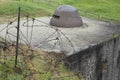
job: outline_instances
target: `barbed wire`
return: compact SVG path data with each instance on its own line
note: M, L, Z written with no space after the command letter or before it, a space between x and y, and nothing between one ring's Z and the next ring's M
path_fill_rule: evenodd
M59 68L59 66L64 65L64 61L62 61L66 59L64 57L56 58L57 56L56 54L60 54L58 53L55 54L56 56L55 55L51 53L39 54L35 54L33 53L37 52L30 47L31 46L31 42L33 38L32 36L34 36L33 34L34 24L35 26L35 21L37 21L41 23L46 24L46 26L42 25L43 26L41 27L46 27L54 30L54 32L49 35L44 40L40 42L35 46L39 48L40 43L41 44L44 44L44 41L46 44L46 42L50 43L48 42L55 40L55 42L52 48L53 50L57 44L58 42L59 46L60 46L62 42L62 40L61 36L64 36L68 42L69 42L71 46L72 44L67 36L61 31L56 28L53 27L46 23L35 18L29 18L30 20L23 23L23 25L24 27L27 22L27 28L29 28L30 24L29 26L28 22L32 20L30 35L30 41L28 38L27 39L25 35L21 30L20 28L20 43L21 45L19 47L19 57L18 64L22 66L19 67L26 71L28 70L31 71L30 74L26 74L26 76L24 76L24 80L25 79L31 76L31 75L42 74L40 75L47 74L49 73L47 72L53 73L51 74L52 76L48 79L53 80L55 80L67 78L68 80L68 78L72 80L72 76L73 77L77 76L75 74L64 76L61 75L62 72L64 72L64 71L60 71L56 68ZM15 51L12 51L12 49L13 47L14 50L16 44L15 43L15 39L13 42L13 37L15 38L17 37L16 34L14 34L8 31L14 29L16 30L16 26L12 26L12 22L13 23L16 21L11 21L11 25L9 22L8 25L6 27L2 28L1 33L5 31L6 31L5 37L4 40L5 38L5 43L9 42L9 43L13 44L11 46L12 47L9 52L6 52L7 50L4 50L4 56L0 55L1 58L0 59L4 59L4 62L2 62L7 64L8 60L10 61L8 62L12 62L14 61L13 57L15 56ZM31 70L31 69L28 65L28 63L34 67L37 65L33 63L33 59L34 57L40 60L39 64L40 63L43 65L41 66L46 66L45 69L41 70L38 70L40 69L33 71L35 70ZM57 35L55 38L51 39L50 39L54 34L58 34ZM56 77L53 75L57 74L60 77ZM1 48L0 47L0 52L3 49L5 48ZM7 46L7 49L11 48L10 47L10 46ZM31 77L35 79L35 77L33 76ZM27 34L29 34L28 31ZM2 63L1 60L0 63ZM54 78L51 77L54 76ZM41 26L41 25L37 25L40 26ZM5 45L3 46L5 47ZM73 47L72 45L71 47ZM23 44L24 43L26 44Z
M38 44L33 47L41 48L45 43L48 43L54 41L54 43L52 47L51 46L51 50L54 50L56 46L59 46L61 49L62 51L64 43L63 41L63 37L66 39L69 44L68 45L73 51L74 54L76 52L74 48L74 46L72 42L67 35L58 28L51 26L47 23L44 21L39 20L39 19L28 16L25 16L26 20L23 22L22 26L27 27L25 35L22 31L22 29L20 29L20 38L19 55L18 64L20 69L25 72L23 76L23 80L29 78L29 80L37 80L35 76L38 75L39 75L41 80L45 80L43 75L46 75L48 78L46 80L83 80L91 80L91 77L94 72L95 64L94 66L95 61L93 60L88 59L89 55L87 56L82 57L83 61L84 59L86 60L87 58L87 62L85 64L88 64L89 68L88 68L85 78L83 75L81 71L79 71L76 67L76 71L74 68L75 64L81 60L72 61L72 62L66 60L66 55L63 53L48 52L34 49L32 48L33 32L35 26L42 27L46 27L46 28L54 30L54 31L43 39L42 40L39 40ZM9 30L14 29L12 28L16 29L16 26L12 26L16 21L17 20L16 18L13 20L8 22L8 24L2 28L1 28L0 32L1 36L3 31L6 33L3 40L1 41L0 42L0 65L3 64L8 64L8 69L9 67L9 66L8 62L13 63L14 61L15 54L15 50L14 49L16 44L14 39L13 41L13 37L15 38L17 37L16 34L10 33ZM69 71L72 69L68 69L71 68L75 70L71 72ZM29 28L31 29L30 33L28 32ZM53 38L51 37L56 34L57 35ZM40 22L37 24L35 24L35 22ZM92 62L92 64L88 63L88 62ZM41 23L45 25L38 24ZM49 72L51 74L48 76ZM92 14L92 15L96 15L97 16L96 14ZM49 19L51 18L49 17L48 17ZM67 70L66 68L67 65ZM64 68L65 70L62 69ZM2 77L1 74L0 76ZM52 5L51 3L50 5ZM79 11L81 11L80 9ZM93 72L91 72L92 70Z

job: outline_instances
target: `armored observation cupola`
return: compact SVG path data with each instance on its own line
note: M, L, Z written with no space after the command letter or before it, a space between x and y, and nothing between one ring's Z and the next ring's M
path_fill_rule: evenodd
M50 24L51 26L60 27L68 27L66 28L73 27L79 27L83 25L82 19L81 18L78 12L78 11L75 7L68 5L62 5L60 6L55 10L54 15L53 14L51 21L50 19Z

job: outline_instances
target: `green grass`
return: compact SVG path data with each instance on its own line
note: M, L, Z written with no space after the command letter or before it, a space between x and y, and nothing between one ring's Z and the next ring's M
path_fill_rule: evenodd
M34 17L49 16L53 14L53 12L57 6L58 5L54 5L47 3L49 2L45 3L47 2L41 0L40 2L41 4L29 2L21 1L16 1L8 0L10 1L7 0L5 1L0 1L0 23L4 21L6 21L12 18L13 18L17 17L18 9L19 4L21 7L21 16L23 17L27 16ZM50 5L52 6L49 6Z
M84 12L86 12L86 13L82 13L82 12L80 13L84 16L87 16L97 18L97 16L98 16L102 18L114 19L115 20L120 20L120 0L64 0L65 2L65 3L74 5L76 7L80 10ZM90 16L89 14L85 14L88 13L90 13Z
M54 0L50 0L50 2L48 1L43 0L39 0L39 3L38 1L37 3L38 0L34 0L34 2L18 1L7 0L3 1L0 1L0 15L1 19L7 18L13 16L17 16L17 11L19 3L20 4L22 9L21 13L23 17L24 16L28 15L36 17L37 15L37 17L44 16L48 16L52 15L54 11L57 7L58 6L61 4L67 4L75 6L78 10L79 9L80 14L83 16L99 19L103 20L104 19L108 19L112 20L112 18L115 22L116 20L119 21L120 19L120 0L56 0L58 1Z
M48 79L53 80L53 79L56 80L80 80L77 75L73 74L75 73L73 72L64 65L64 62L57 62L60 61L62 57L63 59L65 56L66 55L55 53L50 53L43 51L39 50L31 51L28 47L24 46L21 46L21 49L19 50L18 63L16 69L14 66L15 57L14 55L15 51L15 47L7 47L7 49L5 50L1 48L0 49L0 80L50 80ZM81 79L82 80L83 80L82 76ZM54 79L57 78L59 79ZM71 78L73 79L70 79Z
M39 7L38 6L38 5L28 2L24 2L12 1L7 1L9 2L0 3L0 7L1 5L0 10L0 15L3 16L1 15L6 16L7 16L11 15L9 16L13 15L17 15L17 10L20 3L21 6L21 12L22 16L31 15L38 15L42 16L47 14L47 12Z

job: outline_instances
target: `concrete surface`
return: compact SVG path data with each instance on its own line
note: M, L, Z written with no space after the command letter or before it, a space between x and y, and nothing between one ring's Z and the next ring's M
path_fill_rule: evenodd
M104 22L92 19L90 19L83 17L82 18L84 25L82 27L70 28L59 28L53 27L51 28L50 24L49 26L50 18L46 17L37 18L38 21L35 20L35 21L33 29L32 38L30 39L32 27L32 21L29 22L29 28L25 27L27 26L22 26L22 25L25 21L26 20L21 21L21 23L20 30L21 30L23 34L20 33L21 39L25 41L20 41L24 43L28 41L29 43L31 40L31 44L30 45L35 48L40 48L49 51L65 52L67 55L71 55L71 54L79 52L81 50L85 49L89 47L97 44L103 41L107 40L111 38L116 35L119 31L119 27L110 26L109 23ZM16 28L12 27L14 28L9 28L8 32L16 36ZM15 41L16 39L17 38L10 35L9 36L10 38L7 37L7 40L11 41ZM4 39L6 34L6 29L1 32L0 33L0 37L1 35ZM4 28L7 24L1 24L0 27L0 31ZM17 22L15 22L9 27L14 26L18 25L17 24ZM27 38L27 28L28 30L28 34L29 34ZM40 42L40 46L39 44Z

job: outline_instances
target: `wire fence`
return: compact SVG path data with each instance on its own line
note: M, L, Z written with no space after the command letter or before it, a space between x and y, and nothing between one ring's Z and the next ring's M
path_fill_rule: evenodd
M63 49L63 43L64 45L62 38L66 39L68 43L67 47L70 47L73 52L76 53L74 46L68 36L59 29L53 26L50 26L46 21L35 18L30 17L26 16L26 20L22 21L21 20L20 32L19 30L20 35L19 39L18 56L18 63L16 68L14 67L15 63L14 64L15 58L16 39L17 37L16 33L17 31L17 24L16 22L17 18L11 19L13 21L9 21L8 24L4 25L1 25L0 30L0 34L2 37L0 40L0 69L1 69L0 73L0 77L4 80L10 80L7 78L12 78L12 80L16 80L16 79L20 78L20 80L64 80L92 80L95 75L96 71L95 72L96 66L96 58L93 56L87 55L81 58L83 60L76 60L71 61L72 59L70 61L66 59L67 57ZM38 40L37 44L33 47L34 33L34 28L40 28L40 29L44 28L48 30L53 30L50 34L45 36L43 32L43 37L39 40ZM55 49L58 45L60 50L61 49L62 52L60 53L55 52L51 52L40 50L40 48L48 43L50 43L53 42L55 43L51 46L51 51ZM81 65L86 66L88 66L84 68L86 69L82 71L81 72L79 68ZM80 62L82 64L77 64ZM77 59L76 56L75 59ZM25 27L25 31L24 29Z
M89 56L84 57L83 60L85 59L86 63L85 65L88 64L89 68L85 76L84 76L82 72L78 70L71 71L71 67L74 68L73 66L80 60L76 61L68 62L66 59L67 56L65 55L63 45L64 44L62 38L66 39L68 43L67 47L70 47L71 49L74 53L76 52L74 48L74 46L69 38L70 37L67 37L65 33L64 33L59 29L49 25L46 21L43 21L33 17L27 16L25 16L25 20L22 22L21 26L24 28L26 28L24 32L22 30L24 29L20 28L19 34L20 32L19 42L19 46L18 50L19 52L18 59L18 63L17 68L14 68L15 54L16 42L17 34L16 36L17 28L16 22L17 18L16 17L9 20L7 24L8 25L2 25L0 29L0 36L2 36L0 39L0 70L1 68L0 75L1 79L5 80L9 80L10 77L13 80L15 80L19 78L19 80L91 80L91 76L95 73L95 61L94 56L91 60L88 58ZM34 32L34 28L37 27L38 27L42 29L43 27L49 30L49 29L54 31L38 41L36 45L33 46ZM59 53L44 51L40 50L40 48L48 43L50 43L53 42L55 43L51 46L51 51L55 49L59 46L59 47L63 53ZM54 2L51 0L45 0L43 1L48 1L49 5L53 5L54 7L53 3L58 4L56 5L64 4L63 1L58 3L57 1L55 2ZM87 14L94 15L95 15L99 17L98 15L90 13ZM39 2L43 0L35 0ZM79 11L81 13L82 13L80 9ZM47 18L50 19L50 17ZM46 15L49 16L51 15ZM66 65L67 63L67 67Z
M73 73L66 69L65 68L63 60L64 60L64 56L62 55L63 56L59 55L56 55L52 53L48 53L37 51L39 52L37 52L33 50L27 49L24 47L25 50L22 49L23 48L18 48L20 49L19 54L18 65L17 69L15 68L16 69L15 72L17 74L21 74L22 77L21 80L28 80L26 79L31 80L39 80L37 79L46 80L60 80L64 79L71 80L79 80L75 74L76 73ZM7 65L7 68L10 69L8 68L14 65L11 64L13 64L15 55L14 52L14 48L15 47L10 47L10 50L6 50L5 53L3 49L0 50L2 54L0 56L1 57L0 60L0 64L3 65ZM3 74L0 74L2 79L2 75L5 76L6 74L7 76L7 73L3 72ZM9 78L8 77L10 74L9 75L3 79ZM8 73L9 73L9 71L9 69L8 71ZM13 50L11 49L13 48ZM59 57L61 58L58 58Z
M9 21L7 25L2 25L0 31L0 35L4 38L1 38L0 45L0 69L3 65L7 65L5 66L3 71L1 70L2 73L0 75L4 80L10 78L11 71L13 70L14 70L13 72L17 74L20 74L20 79L23 80L40 80L38 79L45 80L82 80L82 77L81 77L76 74L80 74L80 72L73 72L65 66L65 62L66 56L64 53L60 53L50 52L39 50L39 48L45 44L45 43L54 42L53 46L51 46L51 50L58 46L62 49L60 50L64 49L62 47L63 42L61 37L64 37L67 41L69 43L68 46L75 52L74 47L72 43L68 37L60 30L59 29L49 25L49 24L36 18L32 18L27 16L25 21L24 21L22 25L24 29L25 27L27 31L23 32L21 28L19 32L20 34L19 40L18 55L18 64L16 68L13 67L12 66L14 66L15 56L16 41L17 35L16 36L17 31L17 27L16 22L17 18L11 21ZM34 45L34 49L32 44L33 36L33 31L35 26L44 27L54 30L53 33L52 33L41 40L38 41L41 41L36 44L38 45ZM46 24L44 25L39 25L39 23ZM56 34L56 36L54 37L52 36ZM19 77L17 75L15 79ZM70 64L71 64L72 67L72 63L67 63ZM11 70L11 67L14 68ZM8 73L5 72L8 70ZM34 24L37 22L38 24ZM36 47L37 49L35 49Z

